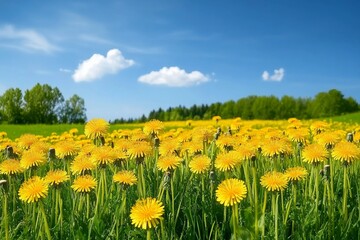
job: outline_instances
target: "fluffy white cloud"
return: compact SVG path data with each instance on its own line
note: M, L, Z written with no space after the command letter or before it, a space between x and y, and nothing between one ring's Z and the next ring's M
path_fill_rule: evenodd
M172 87L184 87L188 86L197 85L209 81L209 77L198 71L193 71L190 73L188 73L184 70L178 67L174 66L172 67L164 67L157 71L153 71L138 78L138 81L144 83L152 85L164 85Z
M106 56L99 54L93 54L92 57L86 60L79 64L78 68L74 72L72 77L75 82L89 82L101 78L105 75L111 74L115 74L120 71L133 65L135 62L132 60L125 59L121 52L117 49L112 49L108 51Z
M17 29L11 25L6 25L1 27L0 28L0 44L3 46L17 49L25 51L38 51L48 53L50 53L60 49L52 44L42 35L35 31L31 29Z
M274 69L274 73L275 74L271 75L266 71L263 72L262 77L264 81L282 81L283 78L285 74L285 72L284 68L280 68L278 69Z

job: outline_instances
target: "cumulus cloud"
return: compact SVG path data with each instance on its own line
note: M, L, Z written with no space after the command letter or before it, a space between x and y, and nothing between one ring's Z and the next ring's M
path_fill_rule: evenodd
M117 49L112 49L108 51L106 56L99 54L94 54L88 59L79 64L78 68L74 72L72 77L75 82L88 82L96 80L101 78L105 75L111 74L115 74L121 70L125 69L133 65L135 62L132 60L125 59L121 52Z
M280 68L278 69L274 69L274 74L272 75L268 74L270 73L266 71L263 72L262 77L264 81L282 81L283 78L285 74L285 72L284 68Z
M172 87L184 87L188 86L197 85L209 81L209 77L198 71L193 71L189 73L182 69L176 66L171 67L164 67L157 71L153 71L138 78L138 81L144 83L152 85L164 85Z
M42 35L34 30L30 29L17 29L11 25L6 25L1 27L0 28L0 42L1 46L18 49L24 51L38 51L42 52L49 53L59 50L59 48L51 43Z

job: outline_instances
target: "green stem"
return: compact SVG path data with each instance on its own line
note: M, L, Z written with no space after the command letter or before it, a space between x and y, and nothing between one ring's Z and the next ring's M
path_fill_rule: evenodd
M263 223L262 224L262 239L266 238L265 237L265 212L266 208L267 196L267 191L265 191L264 194L264 198L262 212Z
M9 240L9 230L8 213L8 202L7 193L4 193L3 196L4 196L3 201L3 216L5 232L5 240Z
M347 179L347 168L346 166L342 169L344 169L343 184L343 213L344 221L347 221L348 216L347 203L347 197L348 189L347 182L348 184Z
M43 216L44 226L46 235L48 240L51 240L52 239L51 236L47 220L46 215L42 202L40 200L39 205L39 207L41 212Z

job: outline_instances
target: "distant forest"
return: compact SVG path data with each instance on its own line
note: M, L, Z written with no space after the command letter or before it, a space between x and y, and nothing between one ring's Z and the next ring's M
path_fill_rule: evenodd
M236 101L231 100L223 103L218 102L209 105L205 104L199 105L194 105L188 108L184 106L170 107L165 110L161 108L151 111L148 116L144 115L137 119L116 119L111 123L144 122L153 119L157 119L163 121L176 121L193 119L194 120L205 120L210 119L214 116L219 116L224 119L229 119L239 117L244 120L259 119L275 120L280 119L287 119L293 117L300 119L306 119L328 117L359 111L360 107L356 100L352 97L344 98L344 95L338 90L332 89L327 92L320 92L313 98L296 98L286 95L280 98L273 96L250 96L242 98Z
M250 96L242 98L236 101L227 101L223 103L218 102L211 104L194 105L188 108L184 106L170 107L165 110L161 108L157 110L153 110L146 116L145 114L138 118L131 118L127 119L121 118L109 122L111 123L120 123L145 122L153 119L157 119L163 121L198 120L205 120L210 119L214 116L219 116L224 119L229 119L239 117L245 120L258 119L265 119L269 120L286 119L293 117L300 119L318 118L335 116L359 111L360 107L356 100L351 97L346 98L339 90L333 89L326 92L320 92L313 98L296 98L289 96L284 96L280 98L273 96ZM18 88L11 88L4 92L0 97L0 123L19 124L46 123L44 124L67 123L84 123L87 119L86 114L85 101L81 97L75 94L66 101L58 88L50 86L46 84L42 85L38 83L32 88L23 92Z

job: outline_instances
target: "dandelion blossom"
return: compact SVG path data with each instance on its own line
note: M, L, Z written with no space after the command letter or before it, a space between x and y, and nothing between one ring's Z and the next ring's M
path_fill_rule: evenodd
M4 160L0 165L0 174L11 175L12 175L23 172L23 169L20 164L20 161L13 159L6 159L8 160Z
M81 155L76 156L74 160L71 163L70 169L73 174L82 174L89 171L94 170L96 167L96 165L92 158L91 158L85 154L81 154Z
M43 179L37 176L34 176L28 180L23 183L20 188L18 193L19 195L19 199L27 203L37 202L38 200L47 196L48 192L48 186L47 182Z
M113 181L117 183L119 183L123 185L128 186L134 185L137 181L137 179L135 175L132 171L122 170L124 171L117 172L113 177Z
M162 215L164 214L164 207L162 203L156 199L154 198L149 197L147 198L138 200L135 205L131 208L130 219L131 217L132 224L139 228L146 229L148 229L154 227L158 224L160 219L162 219Z
M240 163L239 156L235 151L231 151L227 153L221 153L216 157L215 164L215 168L216 168L223 172L233 169L236 165Z
M217 201L219 202L225 206L231 206L240 202L240 201L246 197L247 191L244 181L238 179L232 178L228 179L227 179L222 182L221 182L216 191Z
M85 127L84 132L87 137L91 139L94 139L105 136L107 133L109 128L109 124L106 120L99 118L95 118L86 123Z
M148 135L158 135L164 128L164 123L158 120L154 119L149 121L144 124L143 132Z
M287 186L288 182L288 178L287 175L284 174L279 172L273 171L274 172L269 172L262 176L260 180L260 184L264 187L269 191L280 191L284 190Z
M54 186L58 186L62 183L68 180L69 180L69 176L66 171L62 170L53 170L48 172L45 177L45 181L49 184Z
M354 144L350 142L346 142L344 141L337 144L336 144L332 152L332 155L335 160L338 160L342 162L342 163L351 164L352 162L360 157L360 149Z
M304 162L315 164L322 162L327 159L327 154L328 154L324 146L321 145L316 143L314 143L305 147L302 152L302 157Z
M294 167L286 169L285 174L290 181L297 181L305 179L308 174L307 170L305 168L301 167Z
M174 155L168 155L166 156L160 156L157 162L157 168L162 171L164 172L170 169L175 169L182 161L182 159Z
M21 166L25 169L29 169L29 168L41 165L45 163L46 163L46 158L44 153L37 151L33 150L29 150L23 152L20 162Z
M90 175L84 175L75 179L71 188L73 188L75 192L86 193L90 192L93 188L94 190L97 185L97 183L95 179Z
M189 165L190 171L197 174L201 174L206 172L210 167L211 162L210 158L204 155L198 155L200 156L196 156L190 161Z

